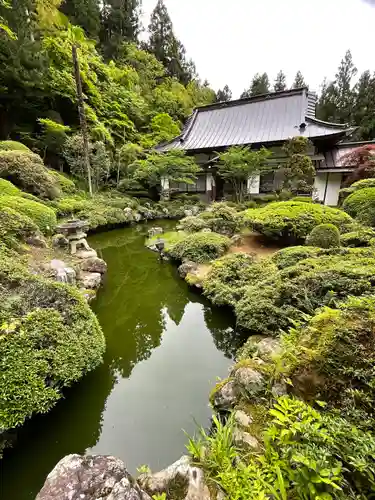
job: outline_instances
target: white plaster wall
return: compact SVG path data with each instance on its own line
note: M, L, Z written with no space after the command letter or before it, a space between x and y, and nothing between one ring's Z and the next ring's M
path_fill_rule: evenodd
M249 177L247 181L247 193L250 194L259 194L260 186L260 175L254 175L256 176Z
M214 180L213 176L211 172L207 172L206 177L206 191L212 191L215 184L214 185Z
M315 177L313 189L313 196L314 200L323 202L325 194L325 189L326 183L327 173L319 172L317 172Z
M339 193L341 187L342 173L329 173L327 189L325 201L325 205L336 206L338 205Z

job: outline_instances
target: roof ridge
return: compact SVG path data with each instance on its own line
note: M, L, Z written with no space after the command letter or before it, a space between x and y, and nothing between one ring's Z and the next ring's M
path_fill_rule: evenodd
M334 128L344 128L348 129L351 128L349 123L339 123L329 122L318 119L318 118L306 115L306 117L305 115L306 120L312 121L318 124L320 124L333 127Z
M305 89L307 92L308 88L306 87L301 87L296 89L289 89L281 91L274 92L270 92L249 97L243 98L227 101L222 101L205 105L195 107L196 111L213 109L218 108L218 109L223 108L223 109L237 105L244 104L251 102L266 101L264 100L286 97L292 95L300 95Z

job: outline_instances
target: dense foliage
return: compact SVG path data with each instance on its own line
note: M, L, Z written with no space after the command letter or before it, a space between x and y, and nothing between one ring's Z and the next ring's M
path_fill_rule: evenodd
M311 143L306 137L297 136L290 139L284 144L283 149L287 156L287 160L284 167L284 178L283 185L285 189L294 193L311 193L314 181L315 173L315 169L312 161L308 154L308 152L311 147Z
M0 253L2 249L2 245L9 247L16 247L20 241L26 240L28 237L38 233L39 229L38 227L31 218L16 211L11 208L5 206L0 208Z
M340 233L338 229L335 225L331 224L320 224L313 229L306 239L306 245L314 247L327 248L332 248L340 246Z
M46 234L52 233L57 224L56 214L52 209L36 201L23 198L16 196L0 196L0 208L10 208L18 212L27 216L39 227L40 231Z
M366 188L360 189L354 192L346 198L343 204L343 209L349 214L360 222L367 225L371 226L375 226L375 187L370 187Z
M199 263L206 262L217 258L224 254L230 245L230 239L225 236L211 232L209 233L195 233L187 235L169 248L168 252L172 258L179 261L188 260Z
M290 201L292 202L284 202L272 203L263 208L246 210L243 214L244 222L254 230L259 232L272 239L282 239L292 241L303 241L315 226L322 224L333 224L343 231L351 225L352 219L340 210L317 204L312 204Z

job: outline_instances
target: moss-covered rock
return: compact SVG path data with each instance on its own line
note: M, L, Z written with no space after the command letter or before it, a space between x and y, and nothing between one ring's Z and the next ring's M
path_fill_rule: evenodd
M343 204L343 209L350 215L356 219L363 224L371 226L375 226L375 187L370 187L366 188L360 189L354 192L346 198Z
M313 229L306 239L306 245L314 247L325 248L323 249L332 248L336 248L340 246L340 233L338 229L335 225L331 224L320 224Z
M242 215L245 224L252 229L259 232L267 237L274 239L279 239L296 242L304 240L313 228L321 224L333 224L343 232L351 225L353 221L347 214L340 210L318 204L295 202L282 202L272 203L263 208L246 210Z
M37 413L43 413L51 409L61 396L63 388L70 385L101 362L104 349L104 337L97 320L80 293L75 288L30 274L26 268L10 259L3 257L0 261L0 369L1 374L0 397L2 404L0 414L0 430L4 431L21 425L28 418Z
M53 199L60 195L60 191L57 182L44 165L42 160L37 154L19 151L0 151L0 177L8 180L21 189L32 194L48 199Z
M44 234L52 233L55 227L56 227L57 221L55 212L50 208L43 204L16 196L0 196L0 208L10 208L29 217L39 228Z

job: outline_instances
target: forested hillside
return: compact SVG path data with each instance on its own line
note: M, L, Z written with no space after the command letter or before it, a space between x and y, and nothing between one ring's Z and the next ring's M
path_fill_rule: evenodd
M67 137L75 134L80 128L71 48L76 47L81 74L83 95L90 140L95 150L100 149L105 160L113 164L124 143L133 143L148 147L177 135L183 123L195 106L212 102L216 94L198 79L193 62L187 59L184 47L174 34L172 23L163 1L159 0L152 15L147 35L147 42L138 40L142 27L140 21L140 4L138 0L107 1L91 0L52 0L44 1L22 0L0 1L0 18L3 22L0 37L0 139L11 139L20 141L42 155L48 164L56 168L61 167L61 149Z

